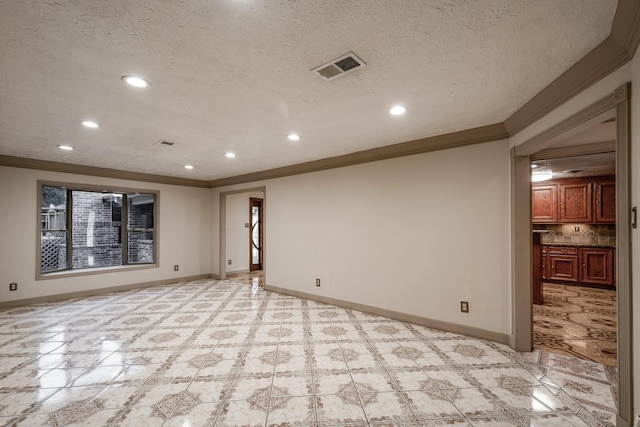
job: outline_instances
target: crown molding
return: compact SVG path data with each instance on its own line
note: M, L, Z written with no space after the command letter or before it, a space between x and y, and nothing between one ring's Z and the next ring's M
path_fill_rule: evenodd
M499 128L502 135L493 139L507 138L516 134L631 60L640 42L640 3L636 0L619 0L609 36L508 118L502 123L485 127L494 127L494 131ZM468 130L384 147L311 162L211 181L210 186L214 188L229 185L287 176L395 157L489 141L489 139L458 144L457 138L468 132L472 132L482 128ZM411 145L415 146L416 150L412 152Z
M505 120L504 125L510 135L516 134L542 117L631 60L635 53L640 42L640 3L636 0L619 0L609 36L586 55Z
M613 94L606 96L568 118L558 123L535 136L524 143L514 147L515 155L520 156L527 155L531 155L541 150L545 149L545 145L555 138L566 133L568 131L597 120L603 120L603 112L614 108L615 103Z
M0 155L0 166L7 166L88 175L155 183L206 188L213 188L289 176L421 153L508 138L516 134L584 90L631 60L640 42L640 0L619 0L609 36L597 46L515 112L502 123L440 135L323 159L257 172L209 181L181 178L46 161Z
M0 155L0 166L3 166L67 173L103 177L145 182L149 182L163 184L208 188L210 184L206 181L143 173L104 168L32 159L10 156Z
M431 137L414 140L334 157L317 160L293 165L211 181L209 185L213 188L277 178L319 171L405 156L423 153L508 138L508 134L501 123Z
M596 47L536 95L528 102L505 120L504 125L510 135L514 135L535 122L576 95L628 62L631 58L627 51L610 36Z
M611 36L627 51L629 56L632 58L640 42L640 2L633 0L619 0L611 31Z

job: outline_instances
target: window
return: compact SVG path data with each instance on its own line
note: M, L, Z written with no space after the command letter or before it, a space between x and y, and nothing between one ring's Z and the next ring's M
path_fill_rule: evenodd
M154 264L156 256L155 215L157 193L148 193L125 191L74 189L68 186L41 184L40 273L44 274L53 272L129 265Z

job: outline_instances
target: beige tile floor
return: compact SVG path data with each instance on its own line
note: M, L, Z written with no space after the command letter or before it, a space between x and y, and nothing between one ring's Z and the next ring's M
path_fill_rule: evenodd
M329 426L472 426L599 426L615 424L615 368L542 351L527 354L515 353L506 346L265 291L256 286L229 281L203 280L58 302L0 310L0 425L39 426Z

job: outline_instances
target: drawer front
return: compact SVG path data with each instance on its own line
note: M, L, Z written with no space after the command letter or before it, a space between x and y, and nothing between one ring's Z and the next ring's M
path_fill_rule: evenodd
M577 257L579 247L559 246L549 246L548 248L548 252L549 254L570 255L576 255Z

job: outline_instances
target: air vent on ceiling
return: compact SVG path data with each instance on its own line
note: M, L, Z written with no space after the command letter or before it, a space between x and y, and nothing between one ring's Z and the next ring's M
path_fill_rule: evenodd
M163 140L158 142L157 142L153 145L168 146L172 146L176 144L175 142Z
M359 58L352 52L351 52L328 63L315 68L311 71L316 73L326 80L330 80L337 77L352 71L362 66L366 66L366 63Z

